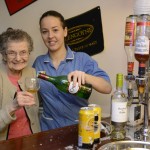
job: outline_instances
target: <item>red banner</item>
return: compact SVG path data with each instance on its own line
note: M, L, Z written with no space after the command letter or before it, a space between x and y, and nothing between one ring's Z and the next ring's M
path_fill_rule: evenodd
M20 10L24 8L30 4L38 0L5 0L5 2L6 4L10 15L12 15Z

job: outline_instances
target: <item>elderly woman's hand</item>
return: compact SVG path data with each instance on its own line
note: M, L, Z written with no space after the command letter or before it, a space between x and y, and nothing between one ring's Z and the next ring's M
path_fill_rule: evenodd
M23 106L31 106L35 104L35 100L33 95L31 93L24 91L18 91L20 92L16 92L14 100L12 100L12 102L6 105L7 112L12 116L13 116L16 110Z
M18 103L19 106L31 106L35 104L35 100L33 94L30 93L26 91L19 91L18 93L17 91L16 99Z

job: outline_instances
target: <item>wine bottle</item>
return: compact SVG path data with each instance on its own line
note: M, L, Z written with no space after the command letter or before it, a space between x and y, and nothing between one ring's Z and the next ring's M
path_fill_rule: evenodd
M57 89L63 92L72 94L79 97L84 99L88 99L90 97L92 90L92 85L90 84L86 84L82 85L79 87L77 82L75 87L74 85L73 87L73 82L71 82L69 83L67 79L67 76L51 76L41 73L40 72L37 76L37 77L52 83Z
M116 80L116 90L113 94L111 98L111 121L112 129L111 138L115 140L121 140L125 139L126 135L125 126L127 122L127 99L125 93L123 91L123 74L119 73L118 75L117 73Z

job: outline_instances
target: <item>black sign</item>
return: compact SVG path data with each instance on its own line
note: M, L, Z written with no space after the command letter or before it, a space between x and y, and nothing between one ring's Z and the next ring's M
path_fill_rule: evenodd
M84 52L90 55L93 55L101 52L104 48L104 42L103 35L101 17L100 8L99 6L97 7L92 9L84 13L74 17L67 19L66 21L68 29L68 35L66 41L69 47L74 51L80 52Z

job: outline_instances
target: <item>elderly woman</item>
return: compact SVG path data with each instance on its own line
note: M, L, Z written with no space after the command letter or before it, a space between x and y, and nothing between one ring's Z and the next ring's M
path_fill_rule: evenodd
M5 140L32 134L32 133L36 133L40 131L40 127L39 123L38 114L39 103L37 93L36 94L32 94L26 91L25 90L25 86L24 82L26 77L35 77L36 73L34 69L28 66L29 57L30 53L33 49L33 42L30 36L25 32L21 30L17 29L11 29L13 30L8 30L4 32L0 35L0 52L2 55L3 62L0 66L0 140Z

